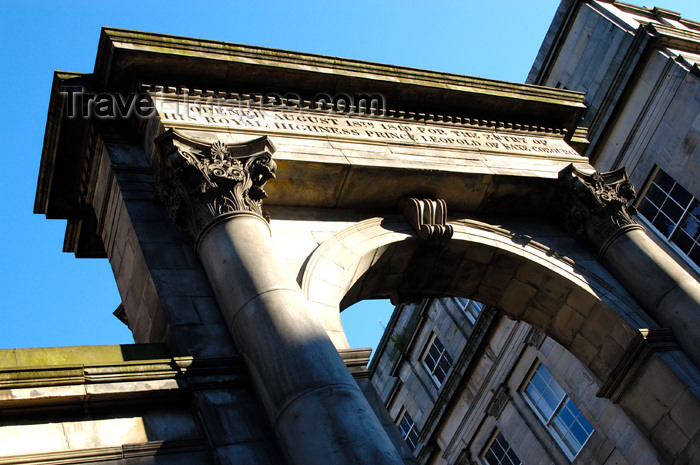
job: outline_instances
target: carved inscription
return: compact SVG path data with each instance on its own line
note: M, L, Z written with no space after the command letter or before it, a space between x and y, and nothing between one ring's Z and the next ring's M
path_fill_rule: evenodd
M580 157L580 155L559 138L541 138L515 134L509 134L491 131L473 130L413 122L396 123L366 118L356 118L340 115L328 115L309 111L304 112L261 110L221 105L205 107L194 105L186 106L173 100L154 97L155 106L164 124L175 126L217 126L239 131L290 134L302 134L329 137L350 138L388 142L460 147L477 151L512 152L549 156Z

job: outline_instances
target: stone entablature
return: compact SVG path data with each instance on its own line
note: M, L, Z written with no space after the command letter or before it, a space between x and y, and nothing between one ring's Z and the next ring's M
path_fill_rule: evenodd
M466 117L437 115L389 110L367 114L353 108L337 110L333 109L323 110L311 106L312 102L293 104L287 101L273 104L251 99L243 100L238 97L227 98L228 92L213 92L193 97L189 93L163 92L163 86L154 86L149 92L155 109L164 126L195 130L221 130L262 135L282 135L377 144L408 144L414 147L438 147L477 152L511 153L526 157L559 159L580 162L580 155L564 141L569 129Z
M50 106L48 128L37 192L35 212L70 220L65 249L81 256L104 256L99 238L91 233L98 219L93 217L89 203L96 179L94 153L99 153L93 123L66 117L67 89L74 92L124 96L145 91L139 82L154 82L153 76L181 76L184 69L199 75L177 80L179 85L187 81L187 95L178 94L179 88L161 83L165 100L203 99L224 94L207 90L211 84L230 81L229 76L251 76L250 82L241 82L234 91L246 102L245 96L273 91L298 93L302 100L297 107L305 116L321 117L303 101L313 99L313 90L331 95L356 92L381 95L387 104L385 114L368 112L357 115L325 115L327 124L311 124L307 121L274 121L265 128L256 126L267 117L254 119L247 128L213 124L190 125L185 121L168 121L165 115L144 120L132 115L133 130L144 137L144 145L150 157L154 139L168 126L197 133L193 138L200 140L206 131L213 140L226 133L225 143L238 143L241 137L267 135L276 148L275 158L280 175L290 183L285 190L271 184L268 204L395 208L401 194L390 185L384 185L385 198L356 198L356 194L375 192L376 174L361 173L362 169L439 170L448 173L474 173L472 193L484 200L430 193L446 200L453 210L492 209L502 196L522 187L509 185L510 177L533 177L553 180L560 169L572 162L585 169L587 161L570 148L583 108L580 93L449 74L232 44L105 28L102 32L94 74L58 73L55 77ZM422 178L405 180L417 190L440 190ZM463 181L449 174L442 186L449 194ZM325 134L339 123L348 125L350 135ZM55 166L70 166L60 181L54 182ZM280 87L280 70L284 68L284 86ZM77 198L73 198L75 185L81 186ZM319 185L315 192L302 186ZM496 186L491 192L484 192L487 185ZM338 191L355 185L351 192ZM158 86L153 86L152 94L158 95ZM84 141L86 133L96 140ZM94 129L84 132L85 123ZM287 124L275 130L275 123ZM66 173L80 177L74 181ZM58 127L66 137L59 138ZM296 115L284 110L283 116Z

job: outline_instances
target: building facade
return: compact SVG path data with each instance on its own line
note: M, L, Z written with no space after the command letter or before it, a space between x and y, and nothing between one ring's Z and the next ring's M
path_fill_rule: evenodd
M93 74L56 73L52 89L34 212L67 220L64 252L109 259L122 300L117 316L133 331L136 346L8 351L1 352L0 441L13 446L1 450L2 463L175 463L339 465L416 463L402 436L415 443L411 427L420 415L409 410L398 420L389 414L369 379L366 350L349 348L338 314L358 300L391 296L399 304L443 295L474 299L541 330L582 362L600 396L614 401L668 464L697 458L700 366L700 284L659 248L630 216L634 191L624 172L597 173L581 153L586 143L578 124L585 109L583 93L227 43L103 28ZM469 345L468 330L449 339L431 338L429 382L450 384L450 361L469 367L461 355L450 355L450 343ZM493 311L473 311L475 334L488 334L490 326L478 322ZM549 374L532 360L524 370L545 380ZM493 441L506 448L506 427ZM39 447L35 437L53 437ZM557 393L571 386L562 378ZM578 433L562 439L583 441Z
M593 376L579 360L559 344L527 323L510 319L497 309L465 298L439 298L398 306L370 366L372 383L419 463L426 464L653 464L664 463L655 448L623 410L611 400L601 397Z
M525 322L508 319L500 310L467 299L447 297L399 305L371 365L372 382L419 463L445 464L692 463L697 460L682 454L671 456L658 450L658 442L635 426L633 418L621 409L614 398L607 398L588 369L565 348ZM635 203L637 220L662 247L697 280L700 261L698 242L700 238L700 181L700 72L700 24L661 8L638 7L617 1L562 1L528 77L529 83L584 92L586 108L581 120L589 142L582 151L600 172L624 168L640 191ZM658 345L673 345L672 337L658 333Z
M581 125L588 127L589 145L584 153L599 171L608 171L624 167L638 190L638 219L686 269L698 279L700 268L699 226L700 168L700 72L700 23L682 18L679 13L659 8L640 7L616 1L562 1L526 82L586 92L586 109Z

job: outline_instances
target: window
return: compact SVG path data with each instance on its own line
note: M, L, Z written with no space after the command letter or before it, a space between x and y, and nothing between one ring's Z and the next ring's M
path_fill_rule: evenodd
M439 387L444 381L453 362L442 343L436 335L434 335L423 360L424 364L430 373L433 379Z
M419 433L415 423L407 412L404 412L399 423L399 429L403 438L413 451L417 445Z
M689 258L696 266L700 266L700 202L672 178L662 170L658 169L647 191L639 204L638 211L657 231L661 235Z
M470 323L474 325L476 321L484 306L482 303L472 300L460 297L455 299L461 307Z
M534 370L528 382L523 391L524 397L535 411L540 419L564 451L570 460L574 459L593 432L593 428L581 413L578 408L570 399L545 366L538 362L538 366Z
M509 444L501 433L497 429L496 431L481 457L484 462L490 465L521 465L522 462L511 448Z

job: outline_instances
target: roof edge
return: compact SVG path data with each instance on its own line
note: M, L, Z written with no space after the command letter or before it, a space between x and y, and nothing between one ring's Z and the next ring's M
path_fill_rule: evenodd
M109 73L113 66L116 51L143 52L187 58L199 58L234 64L238 63L263 67L292 69L300 71L342 75L353 77L391 82L402 85L414 85L443 88L459 92L484 93L569 106L583 105L583 93L533 85L509 82L379 63L314 54L211 40L206 40L163 34L104 27L101 34L94 74L105 85L109 84Z

